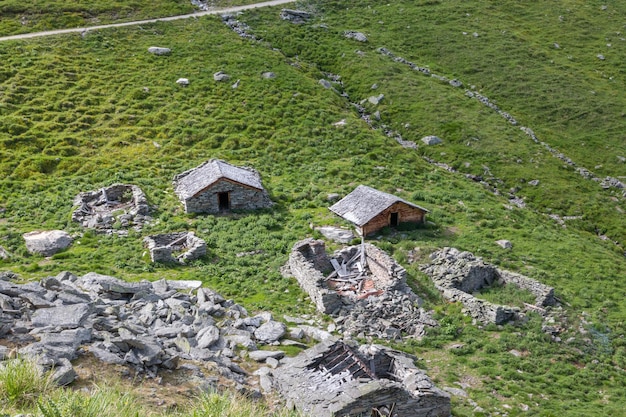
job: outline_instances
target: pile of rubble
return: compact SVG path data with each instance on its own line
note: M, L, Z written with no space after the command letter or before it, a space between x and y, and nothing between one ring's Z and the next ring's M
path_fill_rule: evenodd
M133 227L137 230L141 230L143 224L151 220L149 216L150 209L145 194L138 186L126 184L115 184L97 190L79 193L75 198L73 204L78 207L72 214L72 220L80 223L84 227L95 229L99 232L124 234L128 228Z
M368 336L391 339L399 339L404 335L414 337L424 336L425 327L438 325L428 313L418 306L422 303L406 283L406 271L383 251L372 245L364 243L337 251L331 258L326 255L324 242L320 240L306 239L295 244L288 261L284 273L295 277L305 292L307 292L319 311L333 316L339 332L347 336Z
M495 284L508 285L514 285L529 292L535 296L535 304L525 304L525 310L529 310L544 313L543 307L557 304L554 294L554 289L528 277L512 272L501 270L492 265L487 264L480 258L468 252L461 251L455 248L446 247L430 255L431 264L420 265L420 269L430 277L446 299L461 302L464 306L467 313L479 322L500 324L520 318L523 314L522 308L517 307L494 304L476 297L472 293Z
M125 365L146 377L154 377L160 369L176 369L179 359L210 362L221 375L239 384L247 383L246 372L237 365L239 351L256 351L259 344L278 344L288 330L285 324L274 320L269 312L250 316L243 307L207 288L202 288L200 281L144 281L131 283L109 276L92 273L79 277L67 272L35 282L17 284L15 273L0 273L0 335L4 346L0 346L0 361L12 353L35 358L44 369L54 368L56 382L69 385L77 376L70 362L87 352L107 363ZM305 330L291 330L291 336L304 337Z

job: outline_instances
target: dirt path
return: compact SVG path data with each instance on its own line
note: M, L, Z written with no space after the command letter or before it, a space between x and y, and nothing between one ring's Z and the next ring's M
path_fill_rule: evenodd
M16 35L0 37L0 42L4 41L24 39L73 33L78 33L115 27L120 27L138 25L163 21L169 21L225 13L230 13L257 8L281 5L294 2L296 0L272 0L264 2L241 6L237 6L206 11L202 11L190 14L150 19L145 20L110 24L87 27L80 27L68 29L62 29L40 32L28 33Z

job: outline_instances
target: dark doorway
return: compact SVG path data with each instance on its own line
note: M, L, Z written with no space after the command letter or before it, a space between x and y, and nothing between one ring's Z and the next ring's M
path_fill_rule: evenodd
M230 210L230 202L229 193L227 192L221 192L219 193L218 194L218 206L220 211Z
M398 226L399 218L398 214L396 211L395 213L391 213L390 222L390 226L394 227Z

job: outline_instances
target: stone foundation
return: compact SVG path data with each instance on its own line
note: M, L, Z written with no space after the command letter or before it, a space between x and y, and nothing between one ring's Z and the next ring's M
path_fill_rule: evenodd
M499 305L474 297L472 293L497 283L505 285L514 285L529 292L535 296L535 307L555 306L554 289L528 277L515 273L498 269L492 265L487 264L481 259L468 252L462 252L455 248L446 248L431 254L431 264L421 265L420 269L430 277L446 299L456 302L461 302L470 316L483 323L492 323L499 324L518 319L523 313L519 307Z
M185 264L193 260L198 259L206 255L207 249L205 241L195 236L194 232L178 232L176 233L162 234L149 236L144 238L144 242L149 249L152 262Z
M72 214L72 220L81 223L83 227L91 228L101 232L112 233L117 230L133 226L138 229L146 222L150 220L149 213L150 209L145 194L138 186L125 184L114 184L110 186L92 191L79 193L75 198L73 204L78 207Z

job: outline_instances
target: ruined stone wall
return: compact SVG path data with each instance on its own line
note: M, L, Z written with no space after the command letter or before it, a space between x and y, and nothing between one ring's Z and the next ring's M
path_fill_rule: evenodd
M519 308L495 304L475 297L472 295L454 288L447 288L436 286L447 300L454 302L461 302L464 307L464 311L471 317L482 323L488 323L503 324L508 321L516 319L517 315L520 311Z
M178 232L173 233L154 235L144 238L144 242L149 249L152 262L167 263L180 263L184 264L188 262L205 256L207 252L206 242L202 239L198 238L193 232ZM175 256L174 252L183 252Z
M324 287L325 277L321 271L332 269L330 262L326 255L324 242L320 240L307 239L296 243L290 255L288 263L291 272L297 280L303 290L308 293L318 310L326 314L331 314L340 309L343 305L342 297L330 290Z
M220 179L206 190L184 201L186 213L219 213L218 193L225 192L229 192L230 204L230 210L252 210L267 207L272 207L272 203L266 191L244 186L226 179Z
M540 307L556 305L556 300L554 294L554 289L535 280L519 274L508 271L500 271L500 279L506 284L511 284L530 292L536 297L535 305Z
M468 315L483 323L494 323L499 324L518 318L522 313L520 308L496 304L474 297L471 293L496 282L512 285L529 291L536 296L536 306L555 305L554 289L528 277L508 271L500 270L468 252L462 252L455 248L447 247L431 254L431 264L421 265L421 270L428 274L447 300L462 302Z

